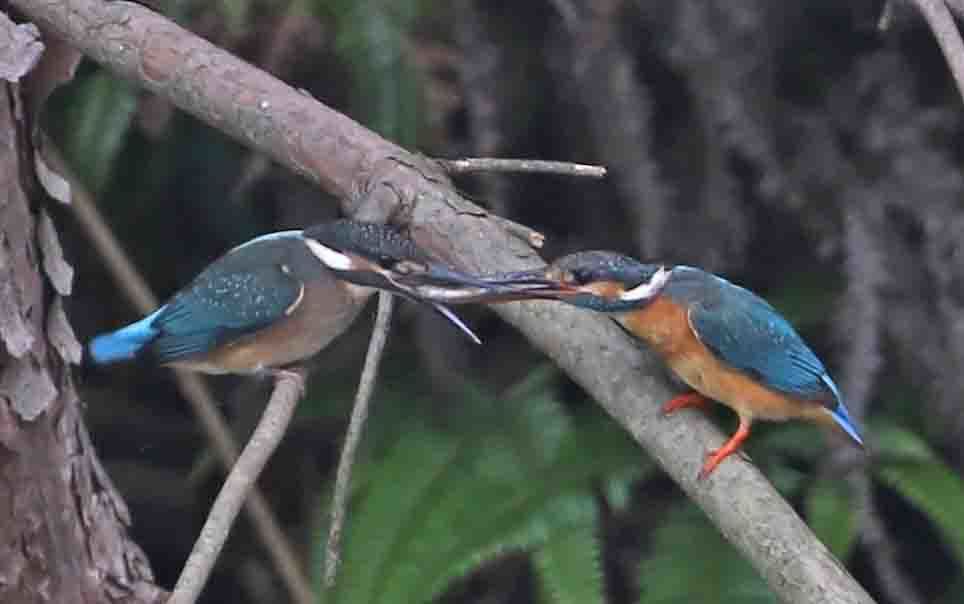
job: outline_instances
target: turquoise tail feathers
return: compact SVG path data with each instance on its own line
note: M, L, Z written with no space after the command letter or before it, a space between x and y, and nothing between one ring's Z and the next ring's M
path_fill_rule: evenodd
M822 377L822 381L828 386L832 393L836 402L836 406L830 410L830 415L840 428L858 444L863 447L864 443L857 427L854 421L850 417L846 407L843 402L841 393L831 378L826 374Z
M150 315L121 329L94 337L88 345L88 354L91 361L96 364L109 364L133 359L158 335L159 331L151 326L159 310Z
M858 444L862 447L864 443L855 424L849 416L847 409L843 404L838 402L835 408L830 411L832 417L835 421L844 431L849 436Z

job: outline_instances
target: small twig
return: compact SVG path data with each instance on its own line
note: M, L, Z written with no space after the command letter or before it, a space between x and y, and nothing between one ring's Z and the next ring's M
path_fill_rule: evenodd
M351 475L354 460L368 414L370 400L377 378L379 366L389 331L393 304L393 294L380 291L377 315L363 369L343 447L337 470L335 487L331 506L330 521L325 561L325 584L327 588L333 588L340 560L340 549L341 537L346 517Z
M104 262L108 271L122 292L139 312L147 313L157 308L159 301L121 246L99 212L90 194L72 172L55 146L45 138L45 158L71 185L71 208L82 230ZM276 569L296 604L314 604L314 596L291 545L261 492L255 487L248 500L246 510L251 518L256 533L268 552ZM184 370L174 370L176 387L189 403L222 466L229 471L237 458L239 448L217 408L217 403L205 382L197 375Z
M249 492L283 437L304 389L305 376L301 370L280 372L276 377L274 390L259 423L221 489L167 604L194 604L199 596L229 535L231 527Z
M499 158L462 158L453 160L443 159L436 160L449 174L461 174L479 172L517 172L554 174L578 177L601 178L606 177L607 169L602 166L564 162L541 160L507 159Z
M892 24L894 16L894 11L893 0L887 0L884 4L879 17L877 25L879 31L884 32L888 31Z
M946 3L951 10L959 19L964 19L964 0L946 0Z
M500 224L506 231L515 237L525 242L534 249L541 249L544 245L546 238L544 234L531 228L521 224L504 218L496 214L490 214L489 218Z
M964 99L964 43L949 10L945 0L912 0L924 17L935 36L947 61L960 93Z

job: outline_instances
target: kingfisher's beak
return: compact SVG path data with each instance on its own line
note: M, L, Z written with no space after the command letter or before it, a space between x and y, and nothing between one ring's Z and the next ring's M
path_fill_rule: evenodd
M498 289L499 301L518 300L556 300L586 293L584 287L570 282L563 278L559 270L550 265L539 268L522 271L496 274L486 280L491 286Z
M497 274L486 277L478 277L462 273L440 264L433 264L428 266L426 271L393 279L398 284L409 289L410 294L426 301L441 302L452 304L479 303L487 304L536 299L553 299L567 292L576 293L572 288L563 283L547 278L545 268L522 272Z
M392 274L386 275L393 285L393 291L417 302L430 305L477 343L482 343L474 333L446 304L482 303L486 304L535 299L552 299L552 295L544 298L536 293L543 290L553 291L561 286L534 275L497 275L490 277L478 277L457 271L441 263L431 262L421 271L405 274Z

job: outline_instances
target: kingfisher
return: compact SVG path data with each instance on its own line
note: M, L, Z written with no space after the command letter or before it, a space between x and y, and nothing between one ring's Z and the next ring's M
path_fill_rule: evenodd
M502 275L505 282L532 283L532 290L517 292L527 297L560 300L576 306L609 314L634 338L652 348L692 391L676 396L662 406L665 415L687 407L701 407L713 399L731 408L739 417L738 429L722 447L708 452L698 478L705 479L747 439L754 419L780 421L797 418L837 427L863 448L862 438L845 405L841 393L821 361L791 325L771 304L752 292L712 273L691 266L647 264L611 251L586 251L564 256L542 269Z
M505 293L505 288L460 272L430 257L400 230L390 226L342 219L299 230L289 230L262 235L234 248L212 263L153 313L121 329L94 337L87 347L88 358L93 364L104 365L148 355L161 364L214 374L283 373L283 368L315 355L349 327L371 295L381 289L430 305L479 344L478 336L447 306L419 295L418 288L430 289L440 296L463 287L472 293L471 301L484 300L486 293Z

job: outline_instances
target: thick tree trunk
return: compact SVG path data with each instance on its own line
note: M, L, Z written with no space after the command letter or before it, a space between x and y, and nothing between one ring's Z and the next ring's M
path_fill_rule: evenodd
M145 555L126 533L130 514L100 465L80 416L80 405L68 364L79 361L80 349L65 317L61 297L70 294L72 270L62 257L54 225L42 208L31 204L23 188L23 175L32 170L24 120L19 85L3 81L0 102L0 602L7 604L34 602L68 603L161 602L167 595L155 585ZM4 43L2 53L9 53L11 47Z

